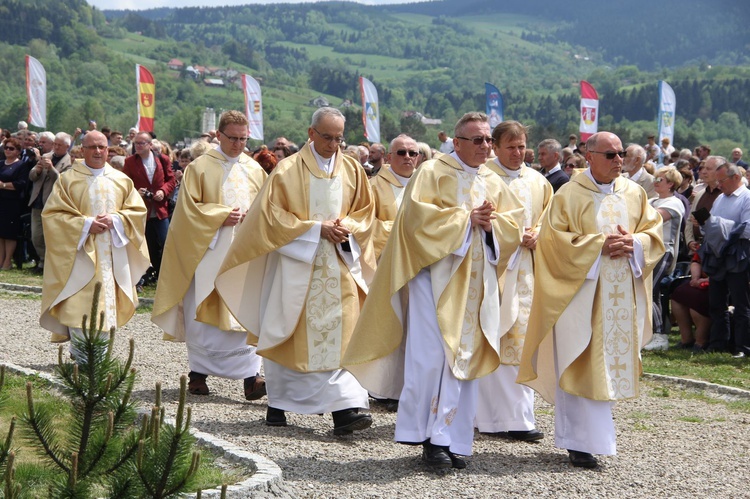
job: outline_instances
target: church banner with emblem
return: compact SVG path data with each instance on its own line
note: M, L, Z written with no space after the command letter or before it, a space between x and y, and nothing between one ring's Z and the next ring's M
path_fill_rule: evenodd
M141 65L136 64L136 78L138 97L138 124L137 128L141 131L150 132L154 131L155 107L155 83L154 78L150 71Z
M489 123L492 130L503 121L503 100L502 95L497 87L489 83L485 83L486 105L486 111L485 111L489 118Z
M581 114L581 119L579 128L581 141L586 141L589 137L597 132L598 126L598 109L599 105L598 94L592 85L583 79L580 83L581 87L581 102L580 106Z
M372 143L380 142L379 110L378 103L378 95L374 84L364 77L360 77L360 84L363 106L363 122L365 131L364 136Z
M671 86L664 81L659 81L659 105L658 118L659 144L661 144L662 139L667 138L670 140L670 144L674 144L674 128L676 101L674 92Z
M242 74L242 84L245 101L245 113L249 123L249 137L255 139L263 141L264 137L262 105L261 90L259 82L255 79L247 74Z

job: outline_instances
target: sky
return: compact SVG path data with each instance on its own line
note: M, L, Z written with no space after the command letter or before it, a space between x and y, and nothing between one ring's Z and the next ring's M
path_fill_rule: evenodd
M146 2L139 0L88 0L89 4L96 7L101 10L141 10L162 7L175 7L217 6L282 3L306 3L318 1L324 2L333 0L153 0ZM425 1L427 0L350 0L358 3L370 5L376 5L393 4Z

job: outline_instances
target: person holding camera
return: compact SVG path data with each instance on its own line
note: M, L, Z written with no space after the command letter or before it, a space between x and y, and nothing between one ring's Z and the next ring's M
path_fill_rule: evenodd
M140 285L146 284L149 279L158 279L164 245L166 240L169 224L168 200L175 188L176 182L169 158L162 154L153 152L151 148L152 137L149 132L141 132L136 135L134 142L136 153L126 158L123 172L132 179L136 188L143 199L148 210L148 216L146 226L146 238L151 259L152 269L146 278L141 280Z

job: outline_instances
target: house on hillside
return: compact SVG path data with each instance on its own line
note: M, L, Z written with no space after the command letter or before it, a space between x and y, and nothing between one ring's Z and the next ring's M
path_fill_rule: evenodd
M208 78L204 79L204 81L205 86L214 87L224 87L225 85L224 81L221 79L214 79Z
M172 70L180 71L184 68L184 64L181 60L174 58L167 63L168 68Z
M196 80L200 78L201 74L197 69L192 66L188 66L185 70L186 74Z
M442 124L442 120L440 119L429 118L425 116L421 113L417 111L406 111L402 113L402 117L407 118L413 118L419 120L422 124L427 125L438 125Z
M330 106L330 104L328 100L322 96L319 96L309 101L309 105L320 108L321 107L326 107Z

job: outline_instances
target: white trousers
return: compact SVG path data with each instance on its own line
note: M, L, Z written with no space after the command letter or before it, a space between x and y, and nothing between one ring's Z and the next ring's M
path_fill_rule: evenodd
M612 414L612 407L614 403L609 401L597 401L573 395L563 391L558 385L555 398L555 446L564 449L603 455L616 455L616 434Z
M527 431L535 428L534 405L534 390L528 387L515 382L520 367L513 365L500 365L497 370L478 380L478 397L475 423L478 430L485 433L491 433L513 431Z
M434 445L449 447L452 453L470 456L472 451L477 394L477 380L465 381L458 380L452 373L444 352L444 343L438 324L429 271L423 269L409 284L409 297L404 375L404 386L400 396L396 424L395 441L405 443L421 443L428 440Z
M269 407L301 414L319 414L354 408L369 408L368 392L363 388L352 374L342 369L331 371L307 373L303 373L289 369L266 358L265 363L266 384L268 403Z
M183 306L186 340L189 366L190 370L202 374L218 376L231 379L242 379L256 375L261 369L261 359L256 353L256 348L246 344L246 333L222 331L217 327L196 321L195 278L183 299Z

